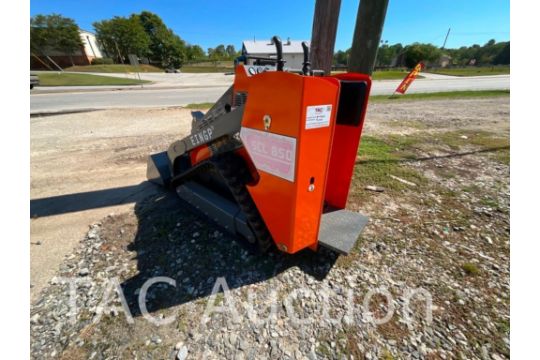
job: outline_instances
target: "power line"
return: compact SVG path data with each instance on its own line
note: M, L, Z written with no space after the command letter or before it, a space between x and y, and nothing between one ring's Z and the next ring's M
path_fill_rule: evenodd
M447 32L446 36L441 49L444 49L448 39L449 33L450 35L451 28L449 28Z
M486 35L503 34L508 34L511 32L507 31L495 31L491 32L454 32L453 35Z

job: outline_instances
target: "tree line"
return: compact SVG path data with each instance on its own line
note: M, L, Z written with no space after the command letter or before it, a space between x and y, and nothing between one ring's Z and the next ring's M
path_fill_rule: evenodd
M138 14L133 14L128 17L115 17L93 23L97 38L110 62L122 63L127 62L129 53L148 59L150 63L165 68L180 68L185 62L231 60L240 55L233 45L219 45L214 48L208 48L206 52L198 45L189 44L167 26L159 16L146 10ZM510 42L497 42L492 39L482 46L476 44L468 47L464 46L457 49L442 49L431 44L415 43L405 46L399 43L391 46L386 42L379 46L376 67L413 67L420 61L436 66L442 56L446 55L451 65L461 66L470 65L505 65L510 63ZM32 53L44 55L47 50L58 50L70 56L80 50L83 45L79 33L79 28L74 20L57 14L37 15L30 19L30 45ZM334 65L347 66L350 50L338 51L334 54Z
M500 65L506 65L510 64L510 42L497 42L493 39L482 46L477 44L470 46L463 46L457 49L443 49L431 44L419 43L415 43L405 46L400 43L392 45L384 43L379 46L376 63L376 67L406 67L411 68L421 61L436 66L443 56L447 56L450 65L457 66L477 65L481 66ZM350 53L350 49L343 51L339 51L334 54L334 65L343 66L347 66Z
M165 68L179 68L186 62L210 60L214 61L234 59L239 54L233 45L219 45L214 48L208 48L206 53L199 45L189 44L167 26L159 16L147 11L143 11L139 14L133 14L128 17L117 16L110 19L98 21L93 23L97 39L107 56L113 62L120 63L127 62L129 53L148 59L150 63ZM47 50L57 50L70 55L80 50L83 45L79 33L79 28L74 20L57 14L37 15L31 18L30 25L30 35L31 52L44 55Z
M37 15L31 18L30 27L30 48L31 54L43 55L49 49L60 51L69 55L73 64L72 56L76 51L80 50L83 45L82 41L79 35L79 29L75 21L57 14L50 15Z

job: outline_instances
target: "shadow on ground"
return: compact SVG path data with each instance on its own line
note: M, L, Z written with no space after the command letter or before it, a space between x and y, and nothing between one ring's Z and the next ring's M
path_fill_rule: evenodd
M308 250L294 255L288 255L274 250L262 255L253 255L246 251L236 239L224 232L221 228L195 213L188 204L179 199L174 193L165 193L136 204L135 211L138 221L138 230L133 240L128 246L128 250L136 252L138 273L121 284L130 309L134 316L141 315L138 300L139 290L148 279L158 276L168 277L176 281L176 287L164 284L151 286L147 298L147 308L150 313L163 309L207 297L211 294L217 278L224 277L230 290L265 281L292 267L298 267L307 275L319 280L324 279L337 259L337 254L323 249L316 253Z
M144 182L134 185L93 191L68 194L30 200L30 214L31 218L43 217L81 211L92 209L112 206L138 202L156 192L156 187L152 184L148 182Z
M96 257L102 269L108 267L112 256L121 258L123 264L136 260L137 271L134 276L127 278L115 273L107 273L108 277L120 276L122 289L133 317L141 314L138 300L140 289L147 280L158 276L172 278L176 283L175 287L162 283L151 286L148 291L146 305L150 313L210 296L216 280L222 276L230 289L265 281L292 267L298 267L307 275L319 280L324 279L333 266L339 255L321 248L317 253L307 250L291 256L274 250L264 255L253 255L244 249L237 240L204 217L199 215L173 192L167 191L149 182L144 182L138 185L31 200L31 217L41 217L135 202L135 216L109 216L104 219L101 226L102 252Z

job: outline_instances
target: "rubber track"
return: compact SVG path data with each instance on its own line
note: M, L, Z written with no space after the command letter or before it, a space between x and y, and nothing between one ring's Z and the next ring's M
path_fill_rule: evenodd
M269 250L273 243L271 235L246 187L246 183L249 181L250 177L247 167L243 159L233 153L229 152L215 157L211 160L223 178L225 182L239 206L241 210L245 215L248 223L256 238L255 248L254 250L259 253L263 253Z
M186 171L174 177L171 181L170 187L174 189L186 182L193 179L195 177L202 171L207 171L213 165L209 161L205 161L192 167Z

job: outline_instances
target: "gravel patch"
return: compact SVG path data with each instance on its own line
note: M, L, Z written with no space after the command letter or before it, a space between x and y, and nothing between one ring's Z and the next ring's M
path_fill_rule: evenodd
M461 149L466 155L438 157L425 161L408 161L402 165L423 175L428 182L413 186L406 183L396 192L378 192L353 188L348 207L368 215L370 222L351 256L340 257L323 249L316 253L308 251L291 256L275 252L259 257L250 255L234 239L196 215L173 194L161 194L137 203L134 211L111 215L92 225L74 253L67 256L57 272L32 306L30 317L32 358L91 359L385 359L509 359L510 294L509 279L509 166L499 159L496 152L474 152L479 146L468 145ZM507 120L501 115L493 131L506 136ZM369 136L382 135L393 126L384 125L367 129ZM429 125L422 116L412 116L407 120ZM442 155L452 152L440 145L432 151ZM481 119L468 122L467 128L482 127ZM144 285L157 277L157 281L146 290ZM72 289L70 298L70 283L79 282ZM430 150L423 146L421 156ZM147 299L141 308L140 297Z

